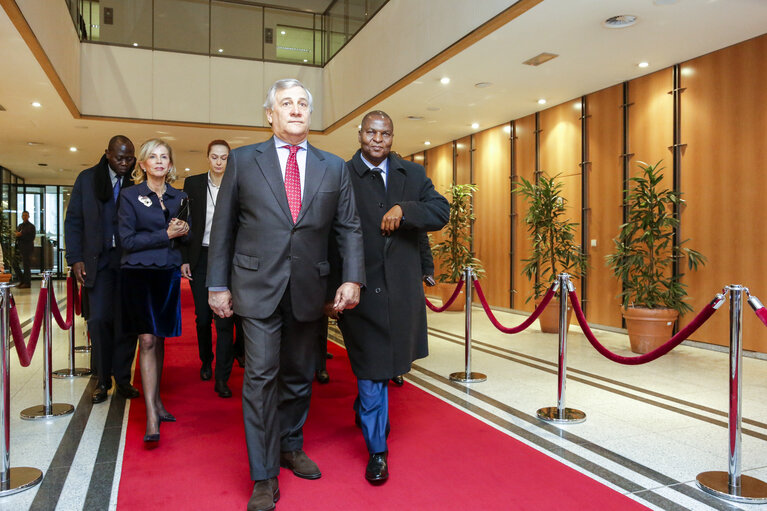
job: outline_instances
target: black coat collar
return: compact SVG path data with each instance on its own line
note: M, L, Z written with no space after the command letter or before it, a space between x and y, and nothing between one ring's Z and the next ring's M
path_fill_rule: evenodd
M96 198L100 201L103 202L113 199L113 191L111 179L109 172L109 165L105 154L101 158L95 168L96 168L94 179L94 186ZM123 178L123 182L120 188L124 188L132 185L133 183L129 173Z

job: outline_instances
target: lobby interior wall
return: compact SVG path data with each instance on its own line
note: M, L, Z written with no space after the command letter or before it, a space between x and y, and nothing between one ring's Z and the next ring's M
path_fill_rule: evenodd
M765 177L767 169L762 151L767 145L767 103L765 99L765 84L767 80L767 35L685 62L681 67L682 106L681 115L681 142L685 144L681 164L681 188L686 205L682 218L681 238L690 238L689 247L699 250L709 259L700 271L686 274L682 281L689 286L690 304L698 311L725 285L740 284L749 287L752 293L767 304L767 279L764 274L767 261L767 238L764 233L765 210L764 199L767 188ZM744 301L743 322L744 349L767 353L767 330ZM722 345L729 345L729 323L726 305L696 333L695 340ZM693 319L691 314L683 318L683 325Z
M724 285L736 283L748 286L755 295L767 303L764 269L767 242L760 225L764 191L764 165L759 148L767 146L767 104L763 100L764 83L767 79L767 34L681 64L680 132L682 147L680 188L686 203L681 212L680 236L709 259L707 264L698 272L685 275L692 307L698 312ZM674 130L673 68L665 69L628 82L627 132L623 127L623 83L587 95L587 143L589 159L588 221L589 238L597 241L596 247L589 247L590 258L587 317L592 324L621 327L619 284L604 263L604 256L613 250L613 241L622 221L623 161L623 140L626 135L630 177L637 174L637 162L655 163L663 159L665 182L672 187ZM515 292L511 308L522 311L533 311L533 302L525 302L533 285L520 273L531 245L524 221L527 209L524 201L516 197L513 208L500 191L506 185L510 164L505 155L497 158L490 156L499 150L502 126L474 134L474 182L481 187L476 199L475 249L489 270L483 284L494 289L488 296L492 306L509 307L509 303L500 290L511 285L508 269L508 244L492 238L509 229L488 226L511 215L514 236L511 242ZM581 98L539 112L539 139L536 147L536 114L514 120L513 178L535 180L536 156L542 170L550 174L562 172L572 218L582 224L580 163L581 153L580 111L574 106ZM724 345L728 344L729 321L726 306L690 338L696 341ZM748 308L744 309L744 349L767 353L765 328ZM437 184L449 181L452 142L429 151L429 175ZM696 315L690 313L679 323L682 327Z
M448 202L451 198L446 192L453 183L454 169L454 158L453 143L451 142L426 150L423 155L423 159L419 159L417 154L414 161L424 165L427 176L431 179L436 190L447 197ZM443 271L439 261L436 257L434 260L435 270L435 278ZM432 243L439 243L443 238L440 232L435 232L430 234L432 235Z
M308 87L315 97L321 97L322 69L290 64L215 57L85 43L81 45L82 59L82 113L86 115L147 120L163 120L255 126L268 126L262 107L266 91L275 80L286 77L297 78ZM316 102L311 124L312 129L321 130L322 106L320 102Z
M16 4L26 20L66 90L77 108L81 107L80 71L81 67L80 42L65 1L47 2L36 0L16 0Z

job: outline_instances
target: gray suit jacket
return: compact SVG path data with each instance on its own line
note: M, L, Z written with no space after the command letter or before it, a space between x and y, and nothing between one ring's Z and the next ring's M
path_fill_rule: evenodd
M289 284L294 317L300 321L311 321L321 318L330 271L328 256L328 244L332 235L337 243L343 260L342 282L365 282L362 233L349 174L341 158L308 145L302 208L295 224L291 217L274 139L235 149L229 155L227 167L219 192L211 230L207 283L208 287L226 286L231 290L234 312L241 316L263 320L274 313Z

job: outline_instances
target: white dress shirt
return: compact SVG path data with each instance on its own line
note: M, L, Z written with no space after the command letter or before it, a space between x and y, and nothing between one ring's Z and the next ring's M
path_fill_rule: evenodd
M210 170L207 175L206 209L205 224L204 232L202 240L202 246L207 247L209 244L212 221L215 209L215 206L220 186L213 183Z

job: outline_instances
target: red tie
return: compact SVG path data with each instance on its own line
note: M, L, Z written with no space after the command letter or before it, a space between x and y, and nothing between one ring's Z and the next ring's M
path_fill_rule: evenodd
M300 146L287 145L282 148L290 148L290 153L286 164L285 181L285 186L289 207L295 224L301 208L301 192L300 177L296 154L300 148Z

